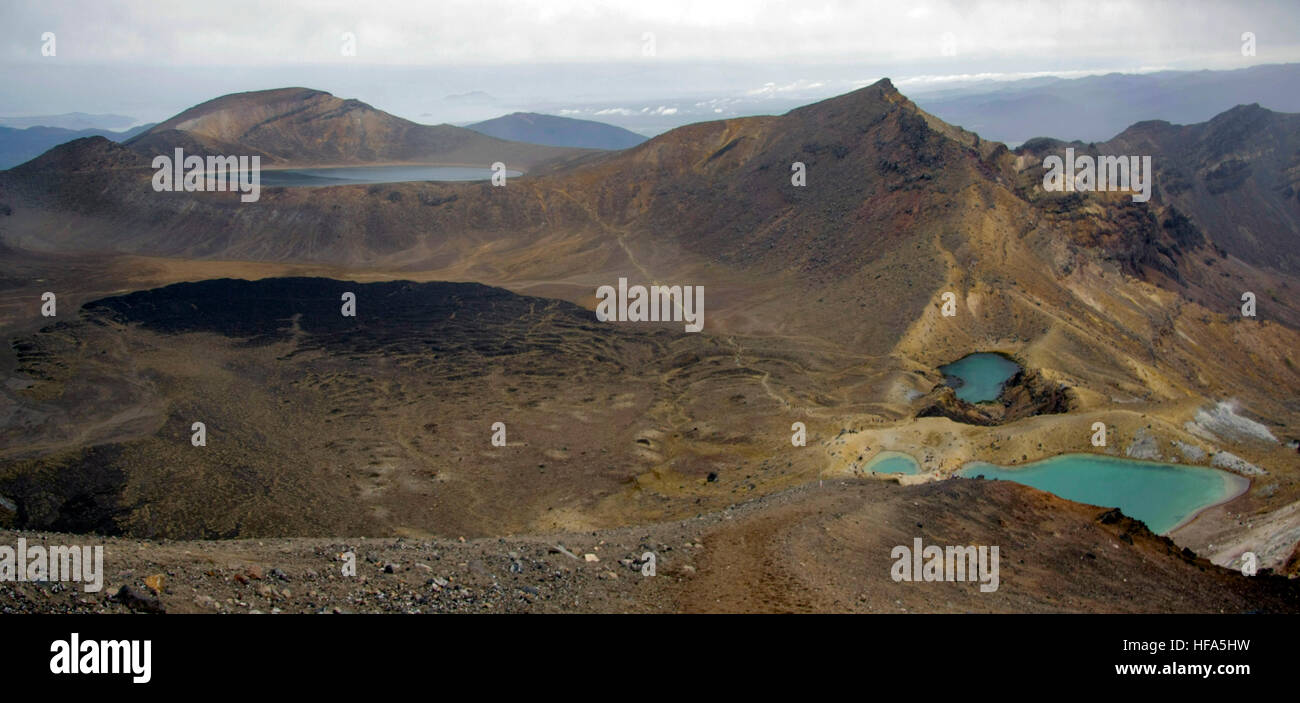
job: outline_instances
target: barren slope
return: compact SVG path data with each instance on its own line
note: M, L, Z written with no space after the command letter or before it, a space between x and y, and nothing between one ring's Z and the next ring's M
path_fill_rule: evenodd
M1291 534L1300 493L1300 459L1284 441L1300 437L1297 306L1289 273L1255 266L1217 243L1233 236L1171 197L1136 206L1126 194L1043 194L1042 171L1033 148L1015 154L929 117L885 82L783 115L685 126L624 152L540 168L500 189L484 184L405 184L317 189L268 189L257 204L242 205L230 194L152 193L145 172L132 176L110 171L122 154L98 143L47 155L51 163L89 164L59 171L0 174L12 215L0 221L6 241L19 247L129 252L184 259L172 272L250 270L248 261L332 267L343 275L477 281L592 306L594 289L624 276L636 281L706 286L706 335L652 348L636 382L609 375L609 385L645 390L658 404L634 406L647 423L619 417L620 441L645 439L642 470L616 463L615 480L636 479L618 490L571 499L573 509L554 525L620 524L685 514L697 498L703 505L783 488L796 478L854 475L881 448L912 451L930 478L942 478L968 458L1013 464L1067 451L1129 452L1152 436L1160 456L1179 458L1174 441L1202 450L1201 464L1227 451L1264 469L1247 494L1174 536L1226 563L1252 544ZM1019 418L1004 426L980 427L937 417L916 418L939 379L935 368L972 351L1008 352L1041 379L1070 390L1069 414ZM1201 433L1198 413L1228 399L1280 441ZM1259 319L1240 318L1242 289L1262 291ZM808 451L790 448L788 427L797 418L810 426ZM1099 420L1110 427L1112 442L1103 451L1090 447L1091 425ZM585 355L548 358L566 374L585 373ZM720 497L706 476L718 466L736 471ZM464 407L479 407L498 388L468 388ZM944 292L954 293L958 315L944 318L939 307ZM807 166L807 187L791 186L791 163ZM126 330L131 344L158 344L145 332ZM167 397L194 397L199 389L178 384ZM495 516L487 530L519 529ZM419 524L407 517L364 527ZM531 415L525 425L547 427L548 419ZM1276 526L1255 537L1250 523ZM19 324L35 324L35 304ZM571 395L564 410L583 413Z

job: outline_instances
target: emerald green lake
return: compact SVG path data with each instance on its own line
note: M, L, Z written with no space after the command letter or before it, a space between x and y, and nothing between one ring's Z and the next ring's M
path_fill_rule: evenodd
M889 473L914 474L919 473L919 464L914 458L905 453L889 451L882 451L872 458L864 468L868 471L885 474Z
M1066 454L1021 466L1007 468L983 462L971 462L956 473L958 477L971 478L981 475L988 479L1008 480L1037 488L1076 502L1121 509L1125 515L1143 521L1154 533L1163 534L1177 527L1201 510L1237 496L1249 486L1248 479L1212 468L1142 461L1090 454Z
M938 368L943 374L958 380L949 384L955 386L955 395L961 400L972 403L996 400L1001 393L1004 383L1017 373L1020 369L1019 365L1003 356L991 353L975 353Z

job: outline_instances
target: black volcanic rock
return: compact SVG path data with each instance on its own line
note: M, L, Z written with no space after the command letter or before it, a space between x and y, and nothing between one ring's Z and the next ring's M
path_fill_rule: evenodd
M550 310L563 323L605 333L610 327L599 325L591 312L569 303L517 295L506 290L474 283L416 282L404 281L361 283L321 278L272 278L253 281L222 279L177 284L91 302L82 307L90 314L102 313L115 322L140 325L151 330L168 334L208 332L261 344L288 339L295 334L303 334L313 341L304 346L358 352L378 350L436 352L442 353L465 350L488 356L517 352L517 345L507 335L485 334L485 330L504 329L536 309ZM356 295L356 316L342 315L344 292Z
M960 423L984 426L1001 425L1032 416L1047 414L1061 414L1069 412L1072 402L1070 390L1065 386L1049 382L1038 371L1022 369L1006 381L996 403L972 403L962 400L956 396L953 386L945 384L933 389L922 408L917 413L917 417L946 417Z
M17 528L75 533L122 534L116 520L129 510L121 502L127 476L118 464L120 451L114 446L91 447L76 461L58 461L45 466L39 471L27 471L23 467L32 462L17 462L18 470L0 476L0 494L9 497L17 507L13 526Z

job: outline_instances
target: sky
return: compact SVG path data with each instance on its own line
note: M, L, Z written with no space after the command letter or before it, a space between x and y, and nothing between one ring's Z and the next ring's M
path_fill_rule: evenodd
M211 1L75 0L0 0L0 116L20 116L79 112L124 114L149 123L226 93L297 85L325 90L417 121L463 123L524 109L595 118L657 132L657 124L713 116L776 112L890 77L903 92L913 95L979 80L1182 69L1223 69L1300 61L1300 2L1114 0L853 2L848 0L583 2L572 0ZM1242 56L1245 32L1255 36L1254 56Z

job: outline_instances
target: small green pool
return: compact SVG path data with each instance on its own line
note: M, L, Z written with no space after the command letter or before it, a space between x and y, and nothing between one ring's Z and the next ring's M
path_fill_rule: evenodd
M884 474L894 473L903 474L919 474L919 464L913 457L905 453L890 451L881 451L866 464L865 469L872 472Z

